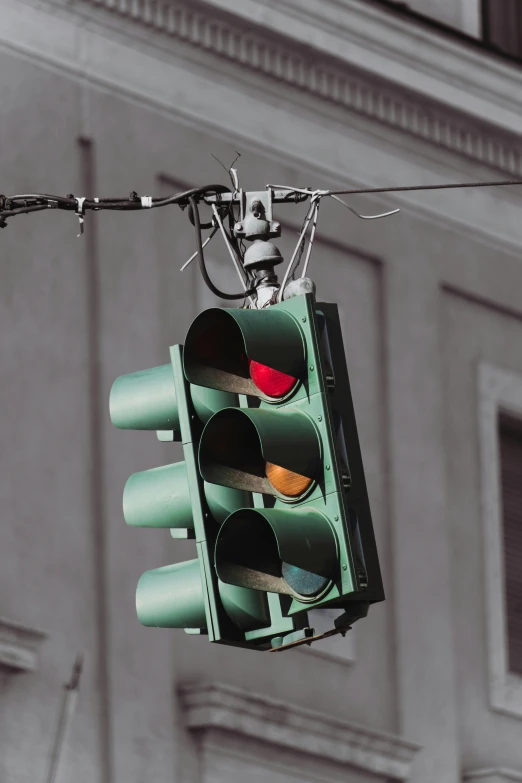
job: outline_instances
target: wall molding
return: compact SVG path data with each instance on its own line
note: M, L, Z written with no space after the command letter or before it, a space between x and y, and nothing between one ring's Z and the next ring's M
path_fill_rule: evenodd
M310 710L227 685L212 683L181 686L180 693L185 713L186 725L190 731L222 731L261 741L294 751L300 755L306 754L340 764L346 764L387 779L404 780L409 779L413 758L422 747L394 735L375 731Z
M522 783L522 772L506 768L483 768L485 769L472 770L468 771L463 774L463 781L476 781L479 783Z
M225 15L211 3L206 7L194 2L187 3L182 0L79 0L82 5L94 6L167 36L173 37L201 50L326 101L450 151L504 171L516 177L522 177L522 147L519 134L511 133L477 117L472 117L426 95L416 94L414 89L395 84L383 77L369 76L361 69L289 37L247 22L229 13ZM482 53L482 65L488 54Z
M21 624L5 618L0 618L0 666L12 670L30 672L38 669L38 655L42 643L47 638L47 634L39 630Z

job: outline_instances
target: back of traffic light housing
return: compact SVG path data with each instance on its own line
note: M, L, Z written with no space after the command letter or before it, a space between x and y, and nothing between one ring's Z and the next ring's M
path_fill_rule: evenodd
M123 496L123 509L126 522L131 526L169 528L173 538L195 539L197 557L190 561L165 566L145 572L139 581L136 593L136 611L142 624L156 627L183 628L188 634L207 634L210 641L246 647L255 645L245 637L268 627L271 634L295 631L297 624L292 618L283 618L272 597L257 591L218 580L213 564L213 552L219 527L233 510L252 505L251 494L239 489L204 482L197 468L197 447L204 424L215 411L239 404L237 395L220 390L188 384L182 370L182 346L172 346L171 364L120 377L113 384L110 401L111 420L121 429L156 430L159 441L182 441L185 461L135 473L127 481Z

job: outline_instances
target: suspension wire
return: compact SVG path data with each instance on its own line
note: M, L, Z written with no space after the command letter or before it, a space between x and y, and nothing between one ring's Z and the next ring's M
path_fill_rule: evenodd
M278 293L277 299L278 303L282 301L283 293L290 275L293 265L301 244L304 238L316 206L316 200L321 197L317 192L312 196L310 205L304 221L304 224L294 251L291 258L286 271Z
M323 190L311 191L310 189L296 188L292 188L288 186L270 185L265 186L269 188L284 190L288 190L295 193L300 193L311 196L316 192L320 197L329 196L343 205L356 216L361 219L367 220L384 218L397 213L401 210L397 209L387 212L374 215L363 215L359 213L336 195L334 192L327 190Z
M242 299L246 296L250 296L255 293L255 287L237 294L230 294L223 292L214 285L210 279L205 264L202 241L198 206L193 195L189 195L189 202L192 208L194 220L196 240L198 255L199 267L204 280L208 288L217 296L222 299L229 300Z
M475 182L451 184L411 186L378 188L356 189L328 191L324 195L340 195L370 193L413 191L447 189L481 187L491 187L517 185L522 185L522 181L512 180L506 181L497 181Z
M233 188L219 184L213 184L197 187L165 197L140 196L134 191L126 198L97 198L91 199L76 197L71 193L66 196L32 193L9 196L0 195L0 228L7 227L7 217L50 209L73 211L80 221L80 236L83 232L84 213L88 210L135 211L177 204L182 209L189 207L188 215L195 228L197 251L183 264L182 271L197 255L200 270L206 284L214 294L225 300L244 299L255 294L256 287L245 288L253 279L251 274L243 268L244 243L239 241L233 232L234 214L234 200L238 192L239 182L236 169L232 168L237 157L228 169ZM361 215L338 196L345 195L368 194L434 190L522 185L522 180L503 180L429 185L324 190L276 185L265 186L274 190L287 191L296 203L310 197L310 204L298 241L278 292L274 299L281 302L290 274L294 275L300 263L309 224L313 221L302 277L306 274L316 230L320 201L325 195L333 198L361 219L375 219L387 217L397 213L398 209L376 215ZM209 278L204 259L203 250L216 233L220 229L245 291L238 294L228 294L219 290ZM197 202L215 195L213 206L214 222L201 225ZM212 234L203 243L201 234L202 228L213 228ZM225 208L223 217L229 217L230 235L226 230L219 210ZM224 205L221 195L230 194L226 200L231 202ZM290 198L285 197L277 199L283 203L289 203ZM300 254L296 265L294 260Z
M141 197L133 191L128 198L102 198L90 199L78 198L69 193L66 197L47 194L18 194L11 196L0 195L0 227L5 227L7 218L17 215L52 208L78 212L80 204L82 213L88 210L108 210L131 211L177 204L183 208L187 206L190 196L202 198L209 193L219 194L232 192L228 186L216 184L193 188L164 198L157 198L145 196ZM311 197L314 192L326 196L352 195L359 194L416 191L484 187L494 187L522 185L522 180L505 180L457 183L448 183L436 185L427 185L329 190L312 191L308 188L268 185L267 187L283 190ZM230 175L235 188L237 176ZM367 219L371 216L359 216Z
M17 194L9 196L0 195L0 220L5 224L5 219L14 215L36 211L37 206L39 209L50 208L77 211L80 204L82 212L89 210L98 211L104 209L110 210L133 211L176 204L182 207L187 206L191 196L202 198L206 195L212 193L218 195L231 192L228 186L217 184L213 184L194 188L163 198L157 198L146 196L141 197L134 191L126 198L101 198L89 199L75 197L72 193L65 196L59 196L48 194Z
M197 249L183 265L180 269L181 272L185 270L188 266L198 255L198 251ZM212 232L205 240L202 245L203 248L205 248L214 236L219 229L218 226L215 226Z
M305 278L310 258L315 235L317 225L319 210L321 201L319 197L316 202L315 209L313 217L312 228L311 232L306 256L301 277L301 278Z
M399 208L387 212L374 215L363 215L359 213L336 195L331 193L329 193L330 197L340 203L356 216L361 219L368 220L379 219L387 217L400 212Z
M295 276L299 267L301 263L304 250L306 242L304 235L299 243L298 241L298 251L297 256L288 278L290 280L295 280ZM306 221L308 217L308 211L302 223L300 231L302 230L305 225ZM312 212L312 219L315 214L315 209ZM310 205L310 210L312 210L313 202Z
M244 290L243 297L250 296L247 292L247 285L246 276L233 250L216 206L212 203L212 210L216 221L220 229L233 263L235 267Z

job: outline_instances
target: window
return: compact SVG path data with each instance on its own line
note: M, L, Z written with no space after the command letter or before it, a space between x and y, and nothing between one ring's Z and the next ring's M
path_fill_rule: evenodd
M522 58L522 0L482 0L483 16L483 38L489 44L508 54Z
M485 614L490 706L494 710L522 718L522 449L522 375L481 363L478 369L478 416L480 452L485 590Z
M508 666L509 671L522 675L522 420L500 412L499 419L500 481L501 485L503 530L505 600L506 609Z

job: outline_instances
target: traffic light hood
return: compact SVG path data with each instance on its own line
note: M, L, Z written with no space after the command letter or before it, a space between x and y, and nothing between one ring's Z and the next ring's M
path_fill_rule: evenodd
M300 507L299 512L283 509L244 509L232 513L221 527L216 541L215 556L216 573L223 582L258 590L286 594L305 602L317 600L329 590L337 576L337 544L335 534L326 516L316 510Z
M321 461L321 449L317 431L311 419L307 414L287 406L283 412L266 409L247 409L227 408L215 414L206 425L201 438L199 450L199 468L205 481L244 490L281 496L267 478L267 464L275 465L313 481L317 479Z
M305 364L305 343L300 327L292 315L274 306L261 311L242 309L223 309L213 308L205 311L196 318L188 331L184 349L184 373L190 383L236 393L266 397L251 378L249 360L297 379L301 378Z

